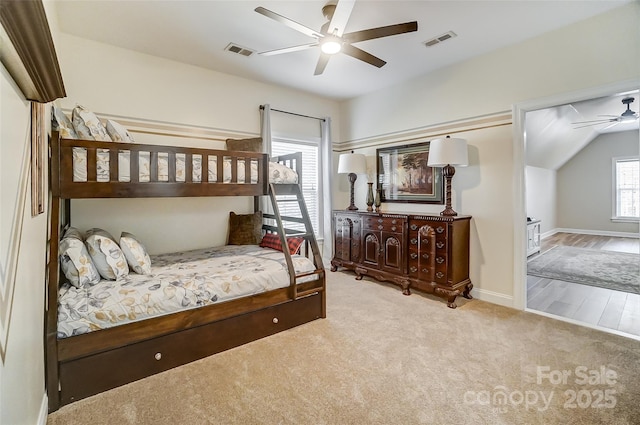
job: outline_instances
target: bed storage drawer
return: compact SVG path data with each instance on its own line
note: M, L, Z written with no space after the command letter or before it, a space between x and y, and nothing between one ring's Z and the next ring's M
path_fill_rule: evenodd
M126 346L61 363L59 371L60 381L60 400L63 405L175 367L282 331L321 317L322 311L321 294L315 294L296 300L290 301L253 312L232 317L197 327L139 342ZM200 344L193 344L193 340L199 340Z

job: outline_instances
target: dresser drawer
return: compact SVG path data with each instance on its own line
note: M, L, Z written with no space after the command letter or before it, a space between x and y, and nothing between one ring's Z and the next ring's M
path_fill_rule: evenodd
M363 225L365 229L398 233L402 233L405 225L406 219L399 217L377 217L367 217L363 218Z

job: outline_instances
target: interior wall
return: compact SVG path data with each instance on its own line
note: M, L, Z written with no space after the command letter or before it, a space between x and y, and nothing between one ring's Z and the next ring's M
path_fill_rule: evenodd
M267 103L273 108L319 117L332 116L333 138L337 137L340 120L338 102L296 91L248 80L80 38L59 32L56 46L68 96L59 103L61 107L69 109L79 103L96 113L109 114L164 123L175 123L204 127L214 133L246 135L258 135L260 131L259 105ZM229 212L243 213L252 212L253 199L242 197L221 198L149 199L127 200L79 200L72 203L72 224L83 230L93 227L101 227L118 237L122 231L133 232L143 241L152 254L226 244ZM273 111L273 129L278 135L296 138L308 132L309 122L294 120ZM193 146L224 148L224 142L198 140L184 143ZM156 143L158 136L134 133L137 142Z
M640 3L634 2L612 11L509 47L436 71L407 82L342 103L342 138L351 149L359 144L384 143L409 130L416 132L439 125L451 129L440 134L458 135L466 120L473 118L480 119L511 110L514 104L623 81L640 81ZM465 202L463 212L475 216L479 210L496 222L472 219L477 231L472 236L471 246L480 246L482 252L491 253L492 258L471 254L471 270L483 270L475 277L473 293L475 297L507 305L522 306L521 288L524 284L524 273L516 272L510 277L503 270L524 258L524 221L520 234L511 240L503 240L496 235L514 235L516 216L524 218L524 212L519 212L520 204L524 205L524 195L521 183L524 178L524 164L514 163L514 156L499 155L495 158L481 155L480 159L488 173L502 176L497 187L492 179L478 179L477 175L456 172L454 187L472 187L473 201ZM482 155L484 143L496 143L499 151L514 153L513 146L519 135L505 134L494 140L468 138L469 144L478 148ZM336 185L336 204L348 202L348 192ZM427 212L432 209L424 205L421 210ZM616 45L616 50L606 47Z
M558 227L562 228L592 231L614 232L627 233L637 235L639 230L638 223L612 221L613 179L612 158L626 156L638 156L640 145L639 131L635 130L615 133L607 133L599 135L582 150L558 170L557 174L558 214Z
M0 65L0 189L0 225L2 250L0 284L0 424L38 424L46 417L46 402L44 390L44 337L43 320L44 308L47 211L35 217L31 217L30 174L30 105L15 84L4 67Z
M556 171L538 167L527 166L525 170L526 198L526 208L527 216L533 219L541 220L541 233L546 233L552 231L557 227L556 222L556 204L557 194Z

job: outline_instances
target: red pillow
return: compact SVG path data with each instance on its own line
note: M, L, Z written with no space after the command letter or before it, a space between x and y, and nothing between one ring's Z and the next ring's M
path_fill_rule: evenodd
M263 237L261 242L259 246L273 249L283 251L279 234L271 233L266 233ZM302 237L287 237L287 243L290 254L296 254L304 240Z

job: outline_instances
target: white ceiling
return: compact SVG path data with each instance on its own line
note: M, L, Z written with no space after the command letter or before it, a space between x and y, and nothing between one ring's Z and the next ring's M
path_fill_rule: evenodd
M360 0L356 2L346 28L347 32L417 20L418 32L359 42L356 46L389 62L380 69L341 54L332 57L324 73L318 77L313 75L319 52L315 49L274 56L243 56L223 50L231 42L258 52L313 42L311 38L255 12L255 7L262 6L318 31L326 20L320 11L327 1L303 0L289 1L157 1L55 0L60 30L73 35L238 76L294 88L339 100L355 97L536 36L604 12L634 0L581 1L527 1L523 0L483 1L448 1ZM423 42L449 31L454 31L458 36L429 49Z
M634 101L629 105L631 110L638 112L640 108L640 98L638 90L630 92L615 94L609 96L528 112L526 116L525 126L526 134L526 156L528 165L556 170L599 135L605 133L639 130L639 120L627 123L618 123L614 125L609 123L585 126L577 123L604 118L611 116L619 116L628 108L621 102L624 98L633 97Z

